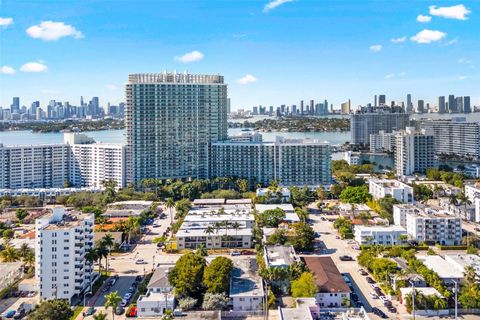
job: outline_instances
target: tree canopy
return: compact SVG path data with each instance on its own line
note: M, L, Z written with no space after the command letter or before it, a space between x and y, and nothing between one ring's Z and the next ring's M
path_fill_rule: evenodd
M206 263L206 259L192 252L184 255L177 261L174 268L169 272L168 277L169 281L175 289L176 296L183 297L188 296L196 298L200 297L204 290L203 281L203 276Z
M30 314L28 318L31 320L69 320L73 315L73 311L70 306L66 300L62 300L56 299L58 300L49 300L41 302L31 315Z
M304 272L298 279L291 282L291 290L293 298L306 297L313 297L318 290L313 274L309 272Z
M224 257L220 256L212 260L212 261L209 265L205 267L204 272L203 279L203 283L209 293L225 293L229 292L230 284L230 280L231 272L233 268L233 263L231 259Z

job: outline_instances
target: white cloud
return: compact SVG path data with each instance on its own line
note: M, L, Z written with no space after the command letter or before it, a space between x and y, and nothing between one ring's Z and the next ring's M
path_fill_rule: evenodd
M434 5L429 7L429 11L430 15L437 16L450 19L465 20L469 18L466 16L472 12L468 9L462 4L459 4L461 5L457 5L448 7L440 7L434 6Z
M204 58L204 54L196 50L192 51L181 56L175 56L174 59L175 61L179 61L184 63L188 63L202 60Z
M20 70L24 72L33 73L44 72L48 70L48 68L44 63L40 62L28 62L21 66Z
M13 74L17 71L15 69L10 66L5 66L7 65L0 67L0 74Z
M237 80L237 83L242 84L248 84L257 82L258 80L257 78L250 74L246 74L245 76Z
M392 38L391 41L393 43L402 43L406 41L407 39L407 37L405 36L397 38Z
M459 60L458 58L458 63L463 64L471 64L472 62L473 61L465 58L460 58Z
M106 87L107 89L112 90L117 90L118 88L118 86L114 84L107 84Z
M29 27L26 32L29 36L36 39L40 39L46 41L54 41L58 40L63 37L72 37L76 39L83 38L83 34L74 27L70 25L65 24L62 22L46 21L42 21L40 24Z
M407 75L407 73L405 72L401 72L400 71L399 76L403 77Z
M0 17L0 26L5 27L9 26L9 25L13 24L13 18L6 18Z
M431 16L427 16L425 15L419 14L416 19L419 22L426 23L430 22L432 18Z
M294 0L274 0L269 2L264 6L263 12L268 12L286 3L292 2Z
M449 46L457 43L458 42L458 38L455 38L451 40L445 43L444 42L444 46Z
M390 73L390 74L385 75L385 79L390 79L395 77L395 74L394 73Z
M460 77L459 75L458 80L464 80L468 78L467 76L463 75L461 76Z
M382 50L382 45L378 44L374 45L372 45L368 48L373 52L378 52Z
M433 42L442 40L446 35L446 33L436 30L432 30L424 29L416 34L416 35L411 37L410 40L421 44L427 44Z

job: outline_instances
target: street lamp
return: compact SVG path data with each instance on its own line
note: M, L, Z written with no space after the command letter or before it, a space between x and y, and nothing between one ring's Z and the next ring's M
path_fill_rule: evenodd
M152 270L153 272L155 269L155 255L153 255Z
M84 293L83 301L83 305L85 308L86 304L86 296L88 295L92 295L92 291Z
M415 320L415 286L412 280L409 280L409 281L412 286L412 308L413 320Z

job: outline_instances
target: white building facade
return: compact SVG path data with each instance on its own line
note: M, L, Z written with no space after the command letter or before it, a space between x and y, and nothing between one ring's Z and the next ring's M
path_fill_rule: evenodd
M51 214L36 220L35 231L36 229L35 242L35 276L39 286L40 299L66 299L70 301L72 297L79 294L90 287L92 276L93 278L93 264L88 263L85 259L85 254L88 249L93 247L94 227L94 218L93 214L66 214L64 207L54 207Z
M412 127L408 127L406 130L401 132L396 135L395 150L395 167L397 176L409 176L415 173L425 173L426 169L433 168L438 166L437 160L435 154L435 138L433 134L425 131L417 132Z
M373 178L369 180L369 192L373 197L375 199L379 199L383 198L387 195L391 195L395 199L401 202L406 203L414 203L413 188L410 186L397 180L393 180Z
M394 225L390 226L368 226L358 225L354 227L354 238L356 242L360 244L373 245L396 245L406 243L407 231L403 227Z

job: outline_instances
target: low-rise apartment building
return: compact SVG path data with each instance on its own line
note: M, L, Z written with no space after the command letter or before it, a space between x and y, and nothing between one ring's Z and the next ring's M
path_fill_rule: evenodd
M453 265L441 257L437 255L425 256L420 255L416 257L429 269L437 273L440 279L447 285L453 286L456 282L459 284L463 283L464 277L463 272L459 270L452 266Z
M258 266L255 258L250 258L242 259L244 258L234 260L234 267L232 271L229 296L230 297L233 311L261 311L265 302L265 295L262 278L258 274Z
M388 226L368 226L358 225L354 227L354 238L356 242L360 244L379 245L396 245L405 243L407 239L407 231L403 227L394 225Z
M266 245L264 248L264 254L265 264L267 268L282 268L287 270L293 264L300 261L298 256L297 256L293 246L286 246L278 245L270 246ZM273 282L273 285L280 288L283 292L288 293L290 286L290 279L286 279Z
M338 308L350 305L350 298L351 290L337 268L331 257L304 257L303 259L308 269L313 273L318 290L315 296L318 305L322 308Z
M252 230L254 222L254 218L252 204L250 199L238 199L234 200L216 199L198 199L194 201L194 205L185 217L180 229L176 232L177 247L180 249L196 249L199 245L203 245L206 249L225 248L252 248Z
M406 227L409 238L419 242L436 243L443 245L460 245L462 238L462 230L461 226L462 222L461 218L444 214L428 214L423 211L419 211L412 213L407 213L406 218L407 227Z
M75 296L79 296L84 290L90 287L93 276L93 266L85 258L86 251L93 247L94 229L94 215L75 212L66 212L65 207L53 207L51 213L36 220L35 231L35 277L39 285L40 299L65 299L69 301Z
M295 223L300 221L300 219L294 209L294 208L292 204L257 204L256 203L255 208L258 214L260 214L268 210L280 209L285 213L285 217L282 221L289 223Z
M373 178L369 180L369 192L373 197L375 199L379 199L383 198L388 195L397 200L404 203L413 203L414 201L413 188L410 186L397 180L381 179Z
M175 300L173 292L173 288L168 279L168 273L175 265L161 265L154 272L147 286L147 292L139 297L137 301L137 317L161 317L167 309L173 310L175 307Z

